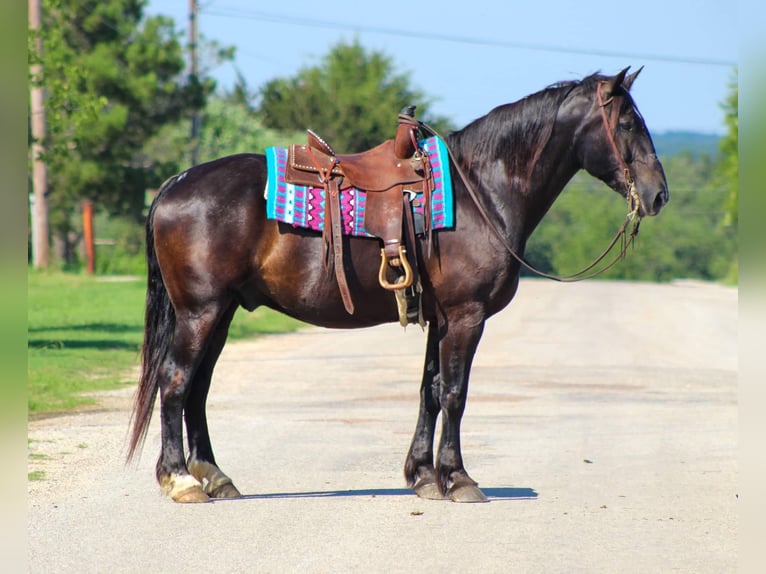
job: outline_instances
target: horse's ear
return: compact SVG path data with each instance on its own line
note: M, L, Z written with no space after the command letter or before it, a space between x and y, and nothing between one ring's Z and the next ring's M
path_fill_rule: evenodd
M637 71L633 73L626 76L622 83L623 88L629 92L636 78L640 73L643 69L644 66L641 66Z
M616 92L622 85L629 67L629 66L622 70L616 75L602 82L600 87L602 99L606 102L617 93Z

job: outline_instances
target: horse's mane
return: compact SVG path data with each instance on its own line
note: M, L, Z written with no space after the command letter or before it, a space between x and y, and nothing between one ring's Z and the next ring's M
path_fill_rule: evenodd
M553 84L516 102L496 107L487 114L475 120L462 129L449 135L449 143L462 163L471 172L483 163L490 164L502 159L516 187L524 191L538 160L551 136L558 109L569 94L579 86L587 90L606 77L596 73L579 80L564 81Z

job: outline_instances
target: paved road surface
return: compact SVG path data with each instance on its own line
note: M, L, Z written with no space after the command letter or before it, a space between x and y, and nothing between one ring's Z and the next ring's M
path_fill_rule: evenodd
M737 562L737 290L691 282L663 285L599 282L565 285L526 279L512 305L488 324L475 364L463 429L465 466L492 499L487 505L468 505L420 500L404 489L401 468L414 426L425 336L419 328L390 326L354 331L309 330L229 345L221 357L210 398L210 426L218 461L245 495L241 500L184 506L161 497L152 473L159 445L157 417L138 466L123 466L131 389L104 395L101 410L30 422L30 470L44 470L48 479L29 483L28 512L29 566L31 572L584 572L733 572Z

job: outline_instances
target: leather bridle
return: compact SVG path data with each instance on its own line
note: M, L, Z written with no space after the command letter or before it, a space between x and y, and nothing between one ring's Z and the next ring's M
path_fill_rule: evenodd
M514 250L492 221L480 201L476 191L452 152L451 148L447 147L452 162L470 197L477 208L482 218L506 250L523 266L537 275L559 282L576 282L594 277L606 271L626 256L627 250L638 233L641 216L639 212L641 205L640 198L636 190L635 181L627 164L621 154L614 138L614 132L619 114L619 107L615 105L612 114L615 119L614 126L610 124L605 107L614 101L613 95L604 102L600 87L604 82L600 82L596 89L599 108L608 140L625 177L627 199L629 211L625 220L605 250L590 264L578 272L567 275L556 275L541 271L530 264ZM601 268L594 270L607 256L619 240L621 249L614 259ZM419 121L421 129L444 140L434 129ZM633 225L628 233L628 228L632 221Z
M604 102L600 87L607 82L600 82L597 90L597 98L601 115L607 138L612 148L613 153L623 171L626 187L626 198L628 202L630 213L637 214L641 204L640 200L631 171L619 150L614 137L614 133L616 129L619 116L620 107L614 101L614 95L612 95ZM607 117L606 108L610 103L615 103L612 107L612 121Z

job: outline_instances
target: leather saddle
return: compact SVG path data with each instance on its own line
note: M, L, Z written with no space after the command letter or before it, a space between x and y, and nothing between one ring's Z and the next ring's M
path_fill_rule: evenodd
M365 152L352 154L337 154L329 144L312 131L308 129L308 144L294 144L289 147L285 177L285 181L298 185L323 187L325 191L325 216L324 220L325 264L333 267L345 307L349 314L354 314L354 306L346 279L343 258L342 225L339 194L340 190L353 187L366 192L365 227L368 233L382 240L381 263L378 277L381 287L396 293L400 311L400 322L407 325L405 314L412 318L412 308L404 313L402 300L406 290L410 300L414 290L419 287L412 202L418 193L423 193L426 216L422 232L430 232L430 201L433 183L428 156L418 145L419 122L414 118L414 106L407 106L399 115L395 137ZM392 282L388 279L390 269L397 276ZM411 307L411 300L405 305Z

